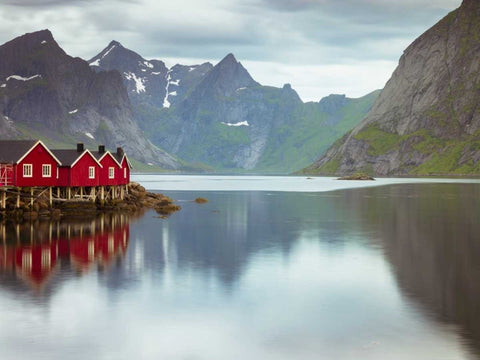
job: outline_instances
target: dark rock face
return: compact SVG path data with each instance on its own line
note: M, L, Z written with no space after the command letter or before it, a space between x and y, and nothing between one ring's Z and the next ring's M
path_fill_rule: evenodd
M480 66L480 2L473 0L465 0L460 8L449 14L410 45L405 51L395 71L378 98L367 118L341 141L335 145L307 171L312 172L345 174L361 170L380 175L417 174L470 174L480 172Z
M10 128L23 129L22 136L31 136L32 130L53 140L73 144L78 141L94 144L101 143L112 149L122 146L130 156L144 162L150 162L166 168L177 168L179 165L175 159L156 147L148 141L134 120L129 99L122 82L120 74L115 70L96 74L83 59L69 57L56 43L50 31L44 30L16 38L0 47L0 113L9 119ZM13 131L7 137L16 137Z

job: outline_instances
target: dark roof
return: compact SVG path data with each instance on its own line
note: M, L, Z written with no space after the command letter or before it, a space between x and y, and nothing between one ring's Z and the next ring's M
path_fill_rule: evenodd
M14 164L18 162L39 140L0 140L0 163L9 163Z
M62 149L60 150L52 150L52 153L59 159L62 164L62 166L71 166L84 152L85 151L79 152L75 149Z

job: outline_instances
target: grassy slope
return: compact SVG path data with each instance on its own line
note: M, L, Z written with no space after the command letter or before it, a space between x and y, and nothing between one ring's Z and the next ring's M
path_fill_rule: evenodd
M326 114L321 112L316 104L312 103L305 104L304 109L297 109L299 121L294 127L290 126L279 127L271 137L278 140L276 144L269 144L256 169L261 172L271 172L280 171L289 173L304 167L310 164L314 161L329 147L339 138L356 125L365 117L380 91L376 91L357 99L351 99L346 106L342 108L339 115L340 119L334 126L326 124L327 119Z

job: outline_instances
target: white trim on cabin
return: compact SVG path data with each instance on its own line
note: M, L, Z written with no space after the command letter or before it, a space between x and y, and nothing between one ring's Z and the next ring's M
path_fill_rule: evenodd
M100 163L91 152L87 149L86 149L72 164L70 167L71 168L73 168L80 159L87 153L91 156L96 163L102 168L104 167L100 164Z
M41 140L38 140L20 159L15 163L18 164L34 149L38 144L42 145L43 148L54 158L58 165L62 165L62 164L48 148L48 147L45 146Z
M23 164L23 171L22 173L24 178L32 178L33 176L33 164Z
M115 158L111 152L107 150L103 156L99 159L98 160L100 163L107 154L110 155L110 156L119 167L119 168L123 167L121 166L121 162L120 164L116 158Z
M42 177L51 177L51 164L42 164Z

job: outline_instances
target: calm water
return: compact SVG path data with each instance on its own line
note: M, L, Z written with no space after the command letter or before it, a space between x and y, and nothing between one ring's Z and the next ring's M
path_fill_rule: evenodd
M304 187L317 186L317 191L338 185L321 186L322 179L313 179L309 185L301 178L233 179L239 182L270 182L270 189L291 191L211 191L232 187L226 178L192 178L190 188L201 188L208 191L166 191L184 207L168 219L160 219L153 211L135 219L124 216L108 216L88 221L0 225L0 359L353 359L480 359L480 186L479 181L423 183L401 180L379 186L321 192L297 192ZM172 178L138 178L149 188L168 188ZM199 196L209 198L209 203L200 205L190 201ZM173 181L185 185L190 179L180 176Z

